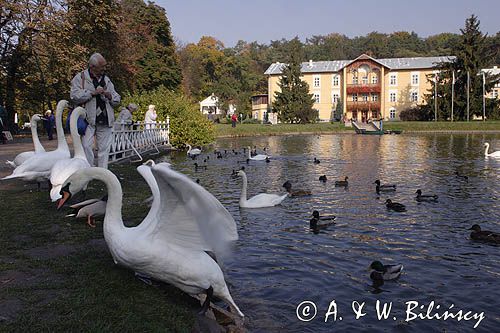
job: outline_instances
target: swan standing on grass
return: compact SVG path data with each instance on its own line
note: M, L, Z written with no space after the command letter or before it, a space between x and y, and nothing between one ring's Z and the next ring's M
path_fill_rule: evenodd
M72 113L70 119L70 128L74 149L74 157L72 158L60 160L55 163L51 170L50 179L52 186L50 193L51 200L54 202L61 198L60 192L62 183L77 170L91 167L86 157L82 144L80 136L78 133L77 122L80 116L86 117L86 113L85 109L81 107L77 107Z
M200 154L201 154L201 149L196 148L192 149L191 145L187 144L186 146L188 147L187 155L191 157L194 157Z
M251 156L250 150L251 151L250 147L248 145L247 150L247 157L249 160L253 160L260 161L268 159L269 157L268 155L260 154L256 154L255 156Z
M192 295L206 293L207 298L202 307L202 314L207 310L213 295L221 299L235 309L239 316L244 316L232 299L224 279L224 275L217 262L207 252L212 252L218 256L228 250L229 244L238 238L236 224L232 216L214 196L186 176L175 171L163 163L150 166L143 165L138 168L150 186L152 181L158 185L151 187L154 198L152 208L141 224L136 227L124 227L121 213L123 193L120 183L114 174L105 169L95 167L79 170L66 180L62 187L63 196L62 203L74 194L82 190L86 183L94 179L104 182L107 188L108 198L103 226L104 237L115 262L131 269L142 275L171 284Z
M491 153L488 153L490 145L489 143L485 142L484 144L485 148L485 152L484 153L485 157L489 157L500 158L500 151L496 151Z
M243 185L239 203L239 206L243 208L259 208L270 207L278 205L288 196L288 193L283 195L271 194L264 193L256 195L247 200L247 178L246 174L243 170L239 170L238 174L243 180Z
M37 122L42 120L42 116L40 114L36 114L31 117L30 126L34 148L36 150L32 151L22 152L15 157L13 161L8 161L5 163L15 168L37 153L45 152L44 148L41 144L37 132Z
M52 168L56 162L62 159L68 159L70 156L70 152L64 134L62 122L62 114L64 110L68 105L68 101L62 100L57 104L56 113L56 122L58 146L56 150L48 152L42 152L34 155L19 166L15 168L12 174L1 179L21 178L27 181L35 180L39 182L50 177L50 173Z

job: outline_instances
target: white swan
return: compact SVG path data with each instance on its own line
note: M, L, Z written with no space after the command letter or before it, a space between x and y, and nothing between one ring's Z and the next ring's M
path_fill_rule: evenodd
M238 171L238 175L242 177L243 181L243 185L239 203L239 206L243 208L259 208L270 207L278 205L288 196L288 193L283 195L271 194L264 193L256 195L249 199L247 199L247 177L244 170Z
M24 180L35 180L40 181L45 178L49 179L51 169L58 160L70 158L70 152L64 134L62 122L62 114L68 105L68 101L62 100L57 104L56 113L56 124L58 145L57 149L49 152L43 152L35 154L19 166L14 169L12 174L1 179L21 178Z
M252 148L248 147L247 148L248 155L247 158L251 160L255 160L259 161L268 159L269 157L268 155L262 154L258 154L252 157L251 154L251 149Z
M42 116L39 114L35 114L31 117L30 126L34 147L35 151L29 151L20 153L15 157L13 161L9 161L5 162L12 167L15 168L20 165L35 154L38 153L45 152L44 148L41 144L37 132L37 122L42 120Z
M106 169L93 167L77 171L63 183L63 201L67 200L71 195L81 190L91 179L103 180L107 188L108 198L103 227L104 237L115 262L131 269L143 275L169 283L192 295L206 292L208 301L203 304L203 311L207 308L212 294L230 304L242 318L243 314L234 302L226 285L222 271L217 263L206 251L211 251L218 255L227 248L228 244L238 238L235 221L219 201L203 188L184 175L174 171L162 163L151 167L143 165L138 168L148 183L156 182L157 188L151 187L154 196L153 205L148 215L138 227L125 227L121 216L122 200L122 188L115 175Z
M201 154L201 149L196 148L192 149L191 145L187 144L186 146L189 148L187 152L188 157L189 156L193 156Z
M500 158L500 151L496 151L491 153L488 153L490 145L489 143L485 142L484 144L485 148L486 146L484 155L487 157L489 157Z
M107 196L105 196L101 199L91 199L69 206L78 212L75 214L70 214L66 216L74 216L77 218L82 218L87 217L87 224L91 227L95 227L95 217L100 216L104 216L106 211L106 206Z
M62 183L77 170L91 167L84 152L80 136L78 133L77 124L78 118L81 116L86 116L86 112L84 108L78 107L72 111L70 119L70 130L74 148L74 157L57 161L53 166L50 173L50 181L52 185L50 192L51 200L54 202L61 198L60 192Z

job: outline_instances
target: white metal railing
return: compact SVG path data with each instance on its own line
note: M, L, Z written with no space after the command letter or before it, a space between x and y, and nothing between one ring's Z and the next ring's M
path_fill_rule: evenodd
M138 161L143 159L141 154L154 150L159 153L158 146L165 146L170 147L169 133L170 135L169 117L167 117L167 121L157 122L153 124L144 124L144 122L138 122L130 124L115 122L112 132L113 133L113 137L109 155L109 163L113 163L124 159L137 157Z

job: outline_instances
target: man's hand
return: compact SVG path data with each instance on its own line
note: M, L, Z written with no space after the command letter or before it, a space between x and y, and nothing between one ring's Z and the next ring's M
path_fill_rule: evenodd
M104 95L107 99L111 100L112 98L112 96L110 92L106 91L104 91Z
M102 87L98 86L92 94L94 96L99 95L105 93L105 91Z

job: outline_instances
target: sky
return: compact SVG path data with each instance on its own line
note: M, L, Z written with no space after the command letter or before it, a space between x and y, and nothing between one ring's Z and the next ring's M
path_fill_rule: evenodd
M372 31L387 33L398 31L415 31L421 38L444 32L460 33L460 28L464 27L465 19L474 13L479 19L481 32L493 35L500 31L500 0L419 0L415 1L397 0L308 0L239 0L155 0L156 3L165 9L176 41L184 43L198 42L201 36L212 36L223 42L226 47L234 47L238 40L249 42L256 41L262 44L269 44L270 40L291 39L297 36L303 41L315 35L326 35L330 33L339 33L350 37L363 36Z

